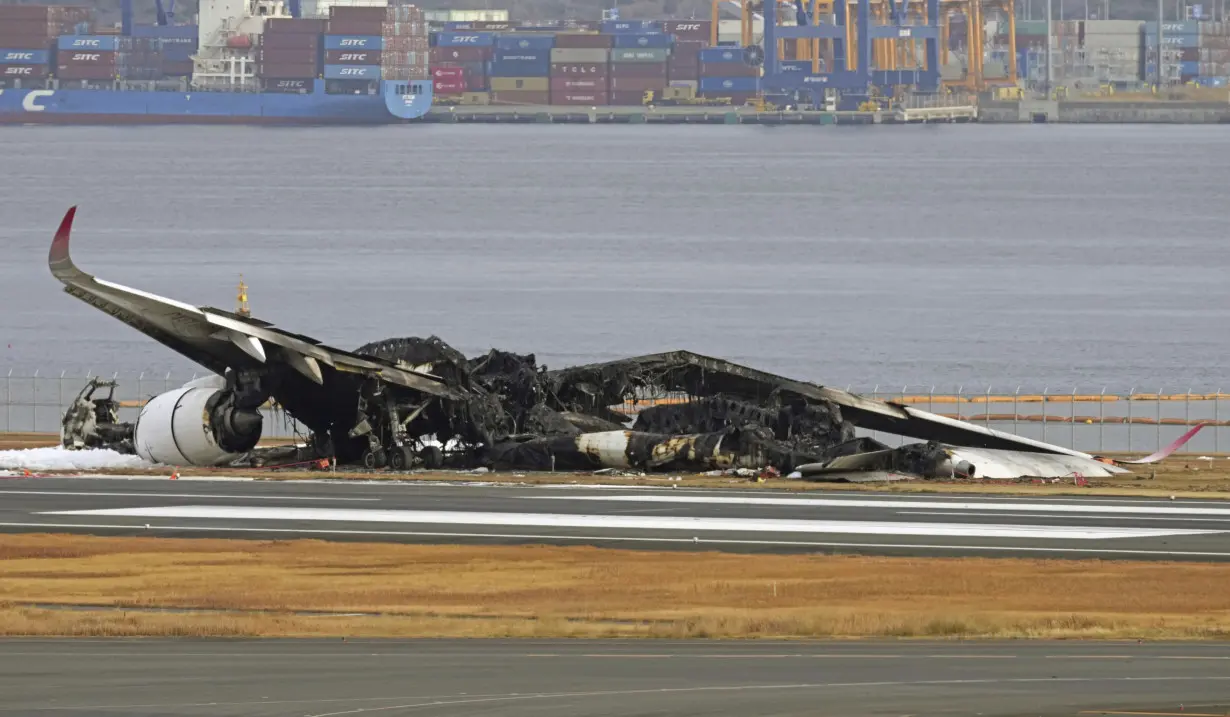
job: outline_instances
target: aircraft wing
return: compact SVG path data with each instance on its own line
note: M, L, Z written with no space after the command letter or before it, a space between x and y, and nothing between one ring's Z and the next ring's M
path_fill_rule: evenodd
M50 249L49 266L53 276L63 283L67 293L114 317L217 374L224 374L227 369L257 368L268 363L283 363L318 384L324 384L325 376L336 371L378 376L385 381L440 397L455 398L460 396L440 378L399 366L392 362L365 356L327 346L312 338L280 330L265 322L209 307L197 307L97 278L80 270L70 256L70 235L77 207L71 207L63 218Z

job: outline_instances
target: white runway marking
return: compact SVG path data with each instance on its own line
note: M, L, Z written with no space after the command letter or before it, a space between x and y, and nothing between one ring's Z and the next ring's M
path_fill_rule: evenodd
M7 494L62 496L71 495L89 497L95 496L126 497L189 498L252 500L322 501L357 502L380 502L380 498L308 496L257 495L253 494L241 495L173 493L107 492L101 492L89 490L79 491L44 491L22 490L0 490L0 496Z
M338 535L380 538L443 538L451 540L466 538L529 540L548 542L606 542L674 545L713 545L818 548L866 549L897 549L941 551L978 551L998 553L1034 553L1064 555L1145 556L1156 559L1181 557L1230 559L1230 552L1054 547L1045 547L1027 544L1019 545L967 545L912 543L887 543L709 538L590 535L578 534L476 533L459 532L281 528L192 525L160 525L151 526L154 531L194 532L208 535L229 533L259 535L323 536ZM3 522L0 527L49 529L110 530L130 534L144 530L143 526L131 524L98 524Z
M952 511L895 511L899 515L959 516L972 517L987 517L1002 518L1006 517L1055 519L1059 517L1052 514L1030 513L1007 513ZM1230 522L1230 518L1172 517L1134 516L1116 516L1095 515L1081 517L1088 520L1111 521L1122 521L1127 520L1157 522L1186 522L1209 523L1223 523Z
M880 508L889 510L912 509L998 511L1032 511L1052 513L1092 513L1146 515L1209 515L1230 517L1230 506L1223 508L1209 508L1189 506L1147 506L1034 502L991 503L987 502L965 503L928 500L890 500L799 498L729 497L677 495L608 495L572 496L519 496L528 500L551 500L704 504L757 505L799 507Z
M815 520L757 519L705 517L549 514L480 512L225 506L169 506L44 512L40 514L140 517L145 518L189 518L222 520L309 521L372 523L407 523L441 525L471 525L632 530L663 530L786 533L829 533L834 534L1088 540L1216 534L1223 531L1161 528L961 524Z

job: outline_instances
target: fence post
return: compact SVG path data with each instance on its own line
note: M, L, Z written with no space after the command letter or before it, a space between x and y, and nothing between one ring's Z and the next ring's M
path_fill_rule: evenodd
M5 423L5 432L12 432L11 421L11 381L12 371L11 367L6 375L5 386L5 392L6 396L5 403L6 410Z
M984 397L984 405L983 409L984 413L984 426L988 429L990 428L989 397L991 393L992 386L989 384Z
M39 370L36 369L32 382L32 419L31 432L38 432L37 423L38 395Z
M963 390L963 385L959 385L957 392L956 401L957 411L958 413L957 420L963 420L962 410Z
M1161 399L1163 395L1163 387L1159 387L1157 392L1156 411L1156 441L1154 451L1160 450L1161 438L1161 423L1160 408L1162 403Z
M1221 428L1219 414L1219 410L1222 393L1219 386L1215 395L1214 408L1214 454L1219 453L1219 435Z
M1106 388L1105 385L1101 391L1099 402L1100 411L1099 418L1099 445L1098 449L1099 453L1104 453L1104 413Z
M1040 398L1043 409L1042 420L1042 434L1041 441L1046 443L1046 435L1047 421L1049 409L1049 386L1045 386Z
M903 386L901 393L901 405L905 405L905 398L906 392L908 388L908 384ZM899 446L903 446L905 441L905 435L898 435L899 442Z
M1069 448L1075 450L1075 408L1077 388L1074 386L1071 397L1070 410L1070 443Z
M1013 403L1013 433L1019 435L1019 396L1021 387L1018 385L1014 394Z
M929 391L929 406L928 410L930 413L934 413L934 402L935 388L932 384Z
M1134 387L1132 387L1129 392L1128 401L1128 434L1127 449L1130 454L1133 450L1132 445L1133 419Z

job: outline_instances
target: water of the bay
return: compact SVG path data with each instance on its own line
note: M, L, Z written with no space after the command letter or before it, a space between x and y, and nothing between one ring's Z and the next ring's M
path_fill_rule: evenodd
M381 337L437 334L470 356L494 346L534 354L551 367L682 347L822 383L860 388L1068 386L1125 390L1230 388L1224 368L1230 347L1230 251L1226 247L1230 135L1221 127L1143 126L991 126L836 128L437 125L376 128L9 128L0 132L0 373L166 372L187 376L199 368L148 338L60 291L45 263L52 232L67 206L80 204L73 251L80 267L105 279L194 303L233 309L240 272L249 285L253 315L348 350Z

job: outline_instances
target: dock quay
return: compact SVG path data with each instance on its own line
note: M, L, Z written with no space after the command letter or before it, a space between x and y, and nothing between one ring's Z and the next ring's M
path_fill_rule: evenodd
M932 107L882 111L758 111L749 107L670 107L634 106L586 107L541 105L537 106L437 106L430 110L422 121L441 123L646 124L850 125L936 123L956 123L978 121L977 106Z

